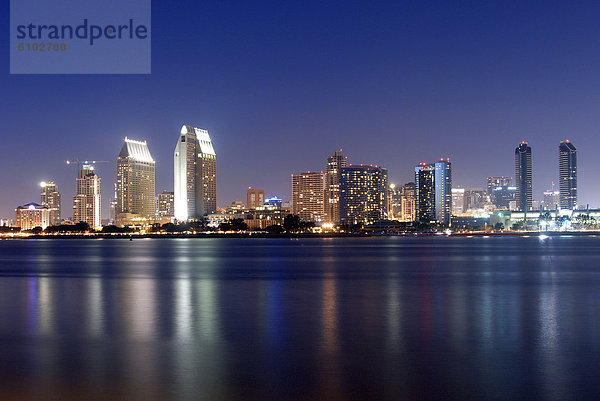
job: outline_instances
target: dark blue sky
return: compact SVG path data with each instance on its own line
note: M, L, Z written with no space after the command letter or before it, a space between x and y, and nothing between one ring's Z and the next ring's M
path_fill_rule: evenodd
M242 2L154 1L152 5L152 74L146 76L124 75L8 75L8 2L3 2L0 19L7 40L0 42L3 70L0 76L0 189L0 217L14 217L15 206L39 199L38 181L56 179L63 195L63 217L70 217L75 171L63 163L69 158L110 160L97 169L103 180L103 218L108 217L107 208L116 172L115 160L125 136L146 140L157 163L157 190L172 189L172 153L182 123L209 129L218 155L218 204L223 206L234 200L244 200L247 185L290 199L290 173L324 169L325 158L342 146L352 163L374 163L388 168L391 182L410 182L415 164L448 156L453 162L453 185L482 186L487 175L514 175L514 147L525 138L533 148L535 198L556 181L558 142L569 137L579 150L579 203L600 206L600 190L597 184L600 167L594 155L600 147L600 3L472 1L417 1L373 5L368 2Z

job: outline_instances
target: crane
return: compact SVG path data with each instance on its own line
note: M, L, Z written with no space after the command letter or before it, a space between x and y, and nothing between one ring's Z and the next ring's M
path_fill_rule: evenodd
M88 160L83 161L79 159L75 159L71 160L67 160L66 163L68 165L76 165L79 167L78 172L78 177L83 166L90 166L94 164L104 163L108 163L108 161L102 160L98 160L86 161ZM93 166L91 169L93 170Z

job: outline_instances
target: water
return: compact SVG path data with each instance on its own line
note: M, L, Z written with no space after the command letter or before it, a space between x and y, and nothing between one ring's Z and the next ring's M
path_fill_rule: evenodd
M529 238L378 238L284 239L0 240L0 391L3 399L284 399L288 400L387 399L598 399L600 391L600 238L573 237Z

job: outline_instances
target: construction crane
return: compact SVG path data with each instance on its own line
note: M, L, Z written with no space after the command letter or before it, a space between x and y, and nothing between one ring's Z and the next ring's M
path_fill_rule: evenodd
M95 164L104 163L108 163L108 161L102 160L83 161L79 159L74 159L72 160L67 160L66 163L68 165L75 165L79 166L77 175L79 176L81 169L82 171L82 166L89 166ZM93 166L91 169L93 170Z

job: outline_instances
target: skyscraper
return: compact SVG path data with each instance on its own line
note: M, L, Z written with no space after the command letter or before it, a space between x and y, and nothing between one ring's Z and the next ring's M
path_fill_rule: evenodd
M515 150L515 177L517 190L516 193L516 206L519 211L528 211L532 210L532 203L533 199L532 190L532 152L526 141L522 141Z
M436 218L437 222L444 224L450 224L450 220L452 212L452 187L451 164L449 159L440 159L440 161L435 163L435 204Z
M41 206L45 206L49 211L49 218L48 225L59 225L61 222L61 199L60 194L58 190L57 184L53 181L49 181L40 183L41 191Z
M391 220L400 220L402 212L402 194L404 190L404 187L400 185L390 184L388 192L388 218Z
M498 187L507 187L512 186L512 177L498 176L486 177L487 196L492 197L494 189Z
M175 218L180 221L185 221L189 219L198 219L205 215L216 212L216 155L208 131L190 126L185 124L181 130L174 153L174 188Z
M318 222L322 221L324 217L324 176L323 172L312 172L308 172L299 174L292 174L292 214L298 214L302 221Z
M332 223L336 224L340 223L340 206L339 202L340 192L339 184L340 178L340 169L347 166L347 156L344 156L341 149L328 158L327 162L325 180L325 220Z
M260 189L253 189L250 187L248 187L247 196L246 209L254 209L259 206L263 205L265 201L265 195L264 190Z
M157 199L157 210L156 214L158 218L169 218L174 216L174 192L167 192L165 189L163 192L158 194Z
M435 166L431 164L421 163L415 169L416 199L416 207L417 211L416 216L417 220L425 222L434 222L436 218L435 207Z
M101 180L95 172L94 167L89 164L85 163L81 165L76 182L76 194L73 198L73 220L75 223L84 222L89 224L93 228L101 228L101 192L100 188Z
M577 204L577 152L575 146L568 140L560 142L559 149L559 180L560 202L560 208L572 210L576 208Z
M465 188L452 188L452 215L459 215L464 213L466 209L465 208Z
M149 222L155 218L155 163L149 151L146 141L136 141L126 138L117 159L117 191L116 218L118 226Z
M400 221L407 222L411 222L416 220L416 183L410 182L403 186L403 189L401 195L401 216Z
M388 196L387 170L376 166L360 166L353 165L340 168L339 191L340 219L341 223L348 224L352 224L359 223L366 224L387 218Z

